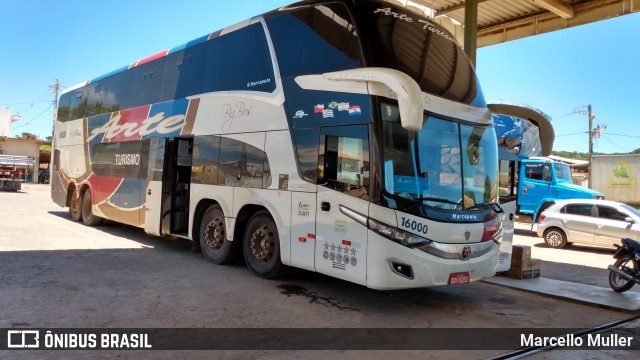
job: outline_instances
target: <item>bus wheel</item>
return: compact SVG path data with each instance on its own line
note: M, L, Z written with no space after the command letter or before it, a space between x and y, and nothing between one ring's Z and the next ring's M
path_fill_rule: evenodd
M244 255L247 265L253 273L263 278L276 278L284 274L285 267L281 262L279 237L276 225L270 215L265 211L261 211L252 216L248 224L244 235L243 246Z
M77 196L75 194L75 189L71 197L69 209L69 213L73 221L78 221L82 220L82 216L81 199Z
M90 189L86 189L83 195L82 202L82 219L84 224L90 226L96 226L101 224L103 219L92 212L92 197Z
M220 205L213 205L207 209L200 223L199 236L200 247L206 260L218 264L227 264L236 260L239 254L240 241L231 241L227 240L227 235L225 223L225 218Z

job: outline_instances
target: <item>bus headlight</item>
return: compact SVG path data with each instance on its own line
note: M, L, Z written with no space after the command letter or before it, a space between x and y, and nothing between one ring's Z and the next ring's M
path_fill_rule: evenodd
M339 204L339 209L342 213L371 230L388 239L410 248L422 248L432 243L431 240L424 238L385 224L381 222L372 219L360 213Z
M388 225L382 223L375 220L369 218L367 226L371 230L383 236L404 246L411 248L419 247L430 244L432 241L428 239L421 237Z

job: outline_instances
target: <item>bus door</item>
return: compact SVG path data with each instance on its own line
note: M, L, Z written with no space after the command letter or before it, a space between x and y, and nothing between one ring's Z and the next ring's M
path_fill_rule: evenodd
M150 146L150 161L146 199L146 214L145 229L148 233L157 235L170 234L187 236L189 213L189 199L191 176L191 166L193 142L193 138L177 138L173 139L159 138L152 138Z
M165 233L177 235L187 236L188 231L189 209L189 198L192 166L193 138L175 138L168 141L164 166L162 220L162 228Z
M316 271L360 284L366 285L366 269L367 227L355 221L344 213L359 214L366 219L369 205L369 154L368 127L363 125L321 128L320 133L318 185L316 212L316 238L315 267Z
M162 235L161 220L162 215L164 162L167 145L167 138L156 137L150 139L149 148L149 156L145 205L144 220L144 228L147 233L155 235Z

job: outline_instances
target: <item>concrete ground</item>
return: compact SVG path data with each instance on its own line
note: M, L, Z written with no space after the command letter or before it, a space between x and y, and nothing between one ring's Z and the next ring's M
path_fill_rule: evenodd
M382 292L306 271L293 271L288 277L274 281L259 279L241 264L218 266L205 262L201 254L192 251L190 242L149 236L139 229L113 223L93 228L71 221L65 209L59 208L50 199L48 186L27 184L20 193L0 193L0 329L44 328L245 328L269 330L275 328L398 328L405 329L443 328L476 329L478 337L484 333L483 328L512 329L516 333L533 328L563 328L586 329L628 318L629 314L482 282L461 286ZM53 351L0 351L0 359L78 358L159 359L187 358L204 359L313 359L340 358L373 360L378 359L455 358L480 359L503 355L508 349L475 351L349 351L345 350L305 351ZM542 275L570 279L602 286L602 273L611 256L606 250L588 251L586 256L575 249L555 250L536 245L542 242L518 230L515 242L533 243L533 256L544 259ZM627 350L610 351L552 351L534 355L536 359L637 357L637 353ZM446 330L455 339L449 341L464 343L470 338L455 335L456 331ZM595 260L579 260L593 255ZM324 343L318 347L332 348ZM566 260L571 255L577 260Z
M614 248L574 244L561 249L556 249L548 247L542 238L537 236L535 232L531 230L531 224L521 223L516 223L514 244L531 246L533 258L542 259L541 276L547 278L609 288L607 266L613 264ZM629 291L640 293L640 286L635 286Z

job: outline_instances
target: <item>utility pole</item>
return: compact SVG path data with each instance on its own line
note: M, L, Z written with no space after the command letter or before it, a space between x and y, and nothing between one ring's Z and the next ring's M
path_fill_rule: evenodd
M592 113L592 106L590 103L588 106L588 114L589 130L588 135L589 133L589 141L588 145L589 149L588 148L589 157L588 176L589 186L591 189L592 183L592 166L593 144L593 120L594 120L596 116Z
M52 133L52 140L55 133L55 121L57 117L58 105L59 82L59 81L60 80L56 79L55 78L54 84L50 85L50 88L54 90L53 114Z

